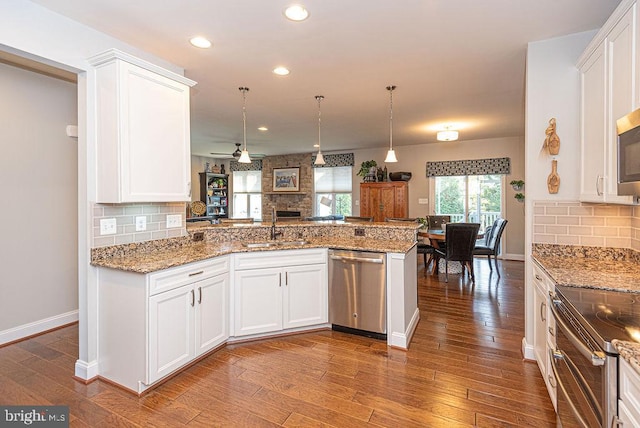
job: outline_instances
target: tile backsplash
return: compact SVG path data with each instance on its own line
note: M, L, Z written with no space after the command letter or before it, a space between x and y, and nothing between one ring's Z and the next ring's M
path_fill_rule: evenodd
M138 203L134 204L93 204L93 233L92 248L146 241L187 235L186 228L186 203ZM116 233L109 235L100 235L100 219L116 218ZM166 214L182 214L182 227L167 229L166 224ZM135 220L138 216L146 216L146 231L136 231Z
M591 246L621 248L632 248L640 251L640 207L618 205L591 204L574 201L533 201L533 243Z

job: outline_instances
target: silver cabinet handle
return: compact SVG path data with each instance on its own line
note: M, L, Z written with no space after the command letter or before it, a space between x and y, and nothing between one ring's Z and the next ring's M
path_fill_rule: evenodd
M546 313L546 302L541 302L540 307L540 317L542 322L546 322L546 317L544 313L545 311Z
M551 292L549 298L550 300L550 307L556 322L556 328L561 328L565 332L568 339L578 350L584 357L590 360L593 366L604 366L606 357L603 351L593 351L586 345L580 339L567 324L555 307L554 302Z
M542 281L542 278L537 274L535 274L535 278L539 281Z
M195 306L195 292L192 288L191 293L191 305L192 307Z
M281 287L282 283L282 276L280 271L279 276L279 287Z
M198 303L201 304L202 300L202 287L198 287L199 295L198 299Z
M552 337L555 336L555 334L554 329L550 326L549 325L548 330L549 333Z
M285 286L288 286L288 272L285 272Z
M191 277L202 274L205 272L202 270L197 272L191 273L187 276Z
M353 257L344 257L331 255L330 258L334 260L349 262L360 262L369 263L382 264L384 260L380 259L369 258Z
M598 174L596 180L596 188L597 196L602 196L603 193L600 185L603 181L604 177Z
M556 380L554 376L551 374L549 374L548 377L549 383L551 386L551 387L555 389L557 386Z

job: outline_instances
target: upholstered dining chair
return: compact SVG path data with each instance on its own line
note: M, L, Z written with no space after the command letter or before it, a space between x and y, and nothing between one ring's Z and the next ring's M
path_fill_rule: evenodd
M500 273L497 263L497 256L500 251L500 241L508 221L505 219L500 218L495 221L493 225L486 229L492 228L485 233L485 243L476 243L473 253L475 255L486 255L488 258L489 266L491 271L493 270L491 262L491 256L494 256L494 263L499 277Z
M480 226L478 223L446 223L446 240L447 244L445 250L436 249L436 254L445 259L445 282L448 282L448 261L459 261L462 265L462 275L467 265L471 279L475 284L475 279L473 265L473 253L477 236Z
M423 242L419 240L417 244L417 254L423 254L424 262L425 276L427 271L428 267L431 262L435 257L435 248L431 245ZM385 221L388 222L411 222L418 223L418 218L386 218Z

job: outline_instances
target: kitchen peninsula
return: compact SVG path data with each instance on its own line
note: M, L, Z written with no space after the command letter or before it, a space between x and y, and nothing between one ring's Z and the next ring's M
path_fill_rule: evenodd
M386 253L386 296L387 342L389 346L406 349L419 319L417 303L416 252L416 225L393 223L352 224L341 222L287 222L276 226L281 235L277 240L270 240L272 225L250 224L198 226L187 229L188 235L184 237L92 249L92 265L97 266L100 279L99 296L99 354L100 376L140 394L166 377L227 343L310 330L331 328L328 322L328 290L327 253L329 249L361 250Z

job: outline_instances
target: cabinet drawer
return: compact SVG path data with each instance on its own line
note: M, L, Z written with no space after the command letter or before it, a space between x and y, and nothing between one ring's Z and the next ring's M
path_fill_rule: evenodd
M620 357L620 371L619 375L620 383L619 388L620 394L620 398L625 404L629 412L636 420L640 420L640 375L627 361Z
M303 265L327 263L327 249L305 249L303 250L286 250L258 252L235 254L234 264L234 270L241 270L272 267L276 266L281 267Z
M549 290L553 290L553 285L549 283L551 282L540 266L539 266L534 262L532 263L533 273L533 281L541 290L545 291L545 295Z
M191 263L183 266L168 269L149 275L149 296L167 291L183 285L204 279L209 277L229 272L229 256L222 256L211 260Z

